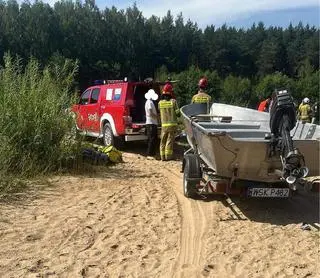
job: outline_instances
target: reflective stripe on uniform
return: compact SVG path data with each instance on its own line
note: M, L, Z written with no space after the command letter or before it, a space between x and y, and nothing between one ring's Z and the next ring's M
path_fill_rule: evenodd
M176 130L176 126L171 126L167 127L163 127L161 133L160 149L160 153L161 159L165 159L167 160L172 158L173 153L173 149L174 141Z
M211 96L209 95L205 92L201 90L199 92L192 97L191 103L205 103L209 104L211 101Z
M196 96L195 98L194 96L193 102L196 103L207 103L209 102L209 98L208 97L200 96Z
M165 123L160 126L164 127L177 126L177 123Z
M173 106L173 102L169 101L160 101L159 103L159 107L160 109L169 108L173 108L174 104Z
M161 126L164 127L176 126L177 124L177 116L176 114L179 110L175 101L176 100L161 100L159 103L160 114L161 122Z

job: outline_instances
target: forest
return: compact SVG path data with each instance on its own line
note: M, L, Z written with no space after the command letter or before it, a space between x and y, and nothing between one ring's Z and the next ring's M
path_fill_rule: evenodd
M40 1L19 3L14 0L0 1L0 65L4 65L4 56L7 52L12 56L18 56L25 65L32 56L44 67L52 63L63 65L66 58L73 61L79 65L74 86L79 92L89 86L94 79L118 79L127 77L138 81L148 77L163 81L169 76L180 81L174 87L180 106L188 102L197 89L197 81L203 76L207 76L209 83L209 92L215 101L236 104L255 108L257 102L276 89L289 89L298 104L307 95L313 103L317 101L319 92L319 26L290 25L286 28L274 27L265 27L261 21L246 29L239 29L225 25L218 28L212 25L203 29L199 28L196 22L185 20L182 14L172 15L170 11L162 18L154 16L146 19L135 3L123 11L111 6L102 10L98 8L94 0L78 1L60 1L51 6Z
M197 90L198 80L205 75L209 80L208 91L215 102L220 102L255 108L260 99L264 98L276 89L286 89L291 92L297 106L305 96L311 98L311 105L319 101L319 27L300 24L296 26L289 25L287 28L265 27L261 21L247 29L238 29L225 25L220 27L208 26L202 30L195 22L184 19L182 14L173 16L169 10L163 18L154 16L146 18L135 4L122 11L114 7L106 7L103 11L96 6L94 0L78 1L60 1L51 6L40 1L19 3L14 0L4 1L0 0L0 115L0 192L14 192L25 186L25 179L60 170L64 171L70 168L84 169L80 154L81 142L75 140L76 134L72 117L65 112L76 100L79 93L98 79L121 79L127 76L129 80L143 80L150 77L158 81L165 81L169 76L178 82L174 83L174 91L180 106L190 102L192 96Z

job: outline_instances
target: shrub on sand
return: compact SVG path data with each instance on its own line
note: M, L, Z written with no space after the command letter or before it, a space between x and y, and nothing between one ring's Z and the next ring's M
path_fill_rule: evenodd
M76 155L78 143L73 139L70 133L73 125L73 120L70 114L66 113L66 109L70 106L72 101L70 94L74 78L78 68L77 62L66 60L62 66L52 64L42 68L36 60L31 58L26 66L22 66L22 59L14 58L7 54L4 58L4 67L0 69L0 182L0 192L1 190L1 181L11 176L18 177L32 177L39 174L59 169L69 157Z

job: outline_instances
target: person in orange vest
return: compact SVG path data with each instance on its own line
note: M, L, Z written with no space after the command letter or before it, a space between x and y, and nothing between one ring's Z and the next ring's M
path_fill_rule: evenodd
M269 95L265 100L261 101L258 107L258 111L265 112L269 112L269 107L271 100L271 95Z
M311 122L311 114L312 112L310 104L309 105L310 101L308 97L304 98L302 102L299 106L298 108L298 112L299 120L303 122Z
M172 96L173 88L171 84L167 83L163 88L161 99L158 104L159 112L160 110L161 128L160 154L160 155L162 161L172 160L173 156L173 150L175 135L178 126L177 119L179 115L179 108L176 101Z
M208 80L204 77L200 79L198 84L199 90L192 98L191 103L202 103L207 104L207 114L208 112L210 107L211 97L205 91L208 85Z

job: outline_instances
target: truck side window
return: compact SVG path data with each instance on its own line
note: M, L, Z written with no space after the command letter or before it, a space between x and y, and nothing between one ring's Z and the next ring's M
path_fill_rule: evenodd
M91 99L90 98L90 103L93 104L98 102L100 92L100 88L96 88L92 90Z
M86 90L82 95L80 99L79 104L85 105L89 103L89 99L91 91L92 90Z

